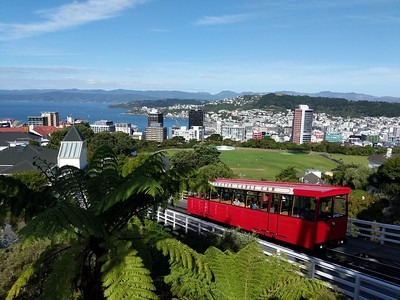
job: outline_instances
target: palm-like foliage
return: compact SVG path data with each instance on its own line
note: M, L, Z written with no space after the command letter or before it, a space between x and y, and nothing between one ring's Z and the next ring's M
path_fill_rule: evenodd
M299 273L299 266L291 264L279 256L266 257L261 248L256 242L252 242L235 254L229 251L223 252L214 247L210 247L203 256L190 249L183 249L178 241L172 239L159 241L158 246L164 253L170 256L171 273L165 280L172 285L171 292L179 298L186 299L290 299L335 299L335 293L329 290L327 286L320 281L303 277ZM176 244L173 248L171 244Z
M142 242L137 238L138 226L130 222L134 216L143 217L151 207L165 203L181 186L181 175L172 170L167 170L161 153L152 156L125 178L119 175L116 157L108 147L102 147L94 154L93 159L85 172L69 166L61 168L53 180L53 201L51 207L32 220L19 232L26 245L37 239L50 239L51 245L38 260L26 270L10 291L7 299L14 299L31 277L45 266L50 269L41 295L42 299L53 299L56 293L58 299L73 299L77 298L94 299L106 298L111 299L156 299L155 288L139 252Z

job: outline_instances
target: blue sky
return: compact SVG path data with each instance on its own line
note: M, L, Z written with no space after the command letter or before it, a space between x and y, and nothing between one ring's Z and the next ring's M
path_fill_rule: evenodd
M400 0L172 0L81 0L77 1L55 0L30 1L26 0L0 0L0 89L60 88L101 89L174 90L217 93L223 90L261 92L286 91L311 92L326 91L363 93L378 96L400 96Z

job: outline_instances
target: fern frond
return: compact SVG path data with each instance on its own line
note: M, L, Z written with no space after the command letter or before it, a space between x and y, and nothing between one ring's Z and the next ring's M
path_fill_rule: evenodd
M9 291L6 300L10 300L14 299L18 296L20 292L26 285L31 277L34 273L34 269L33 264L29 265L28 266L16 281L10 290Z
M114 190L119 184L121 177L118 171L118 165L117 158L115 154L111 148L107 146L103 145L97 149L93 155L93 157L89 164L86 174L87 186L91 204L96 204L107 194Z
M272 298L297 300L308 299L321 299L332 300L336 299L336 294L332 291L321 281L316 280L303 277L292 273L280 278L282 280L277 280L274 285L262 294L262 298Z
M31 221L20 231L20 235L25 239L24 244L28 244L37 239L48 238L52 240L56 239L62 235L69 238L77 236L77 234L87 235L92 235L98 237L104 237L106 232L103 226L93 214L89 211L67 203L59 203L54 207L50 208L39 215Z
M53 267L48 279L45 284L41 299L54 299L54 295L57 295L57 299L63 299L67 300L74 299L74 281L78 275L79 277L83 257L79 255L83 249L80 247L71 247L62 252L56 260L53 265Z
M59 200L77 204L82 207L89 208L88 197L88 193L85 186L86 185L86 181L84 177L84 171L72 166L64 166L58 170L55 184L52 189L57 193Z
M163 191L157 180L144 175L139 178L134 179L126 177L124 182L119 186L115 189L106 194L96 206L95 214L100 214L105 212L113 206L127 200L136 195L136 199L147 199L147 197L140 197L140 195L150 195L153 199L155 195L157 195Z
M192 249L186 245L175 239L171 238L167 238L157 242L157 249L161 251L164 256L169 255L170 259L170 264L177 263L181 264L182 267L186 269L193 270L205 277L207 280L211 280L213 276L211 271L203 256Z
M212 281L213 275L210 269L205 261L203 256L184 244L183 244L175 239L170 238L157 241L157 248L165 255L169 255L170 269L170 274L164 278L165 282L171 286L171 293L181 299L212 299L212 292L214 284Z
M265 284L264 279L265 269L267 266L266 258L260 246L255 242L249 244L237 253L233 254L229 252L225 253L214 247L210 247L205 253L205 256L215 277L217 298L234 299L256 299L263 290Z
M106 145L102 145L96 149L88 166L88 174L95 177L105 171L109 171L114 172L115 176L118 176L118 164L117 157L114 152L110 147Z
M157 295L154 293L155 289L149 271L144 266L141 258L137 256L138 252L134 249L132 247L131 243L126 241L120 241L115 244L115 247L100 259L105 262L101 269L103 275L102 279L103 283L106 288L104 294L109 300L130 299L158 299Z
M165 276L164 280L170 287L171 293L179 299L194 299L198 300L207 299L215 299L212 292L215 288L214 283L203 276L195 270L191 270L186 268L182 268L181 264L177 263L173 263L170 267L170 275Z

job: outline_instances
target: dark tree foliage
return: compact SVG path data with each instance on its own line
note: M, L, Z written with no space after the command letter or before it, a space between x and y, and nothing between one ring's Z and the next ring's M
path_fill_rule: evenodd
M202 144L197 144L199 145L194 146L194 152L197 158L197 167L200 168L200 167L212 164L216 164L216 163L220 162L220 157L219 159L220 151L217 150L215 146Z
M223 140L221 135L219 134L212 134L206 138L206 141L210 141L221 142Z
M293 166L288 166L287 168L282 170L277 176L276 174L276 181L287 182L298 182L299 180L299 179L296 174L297 173L295 167Z
M137 141L133 139L128 134L121 132L112 132L114 133L106 132L101 132L97 133L93 136L88 144L88 156L91 157L94 152L95 152L97 148L104 146L110 147L117 155L123 154L128 156L132 151L136 149L137 145Z
M46 146L53 149L57 149L61 146L61 142L70 129L70 127L66 127L66 128L56 131L51 134L49 144ZM85 138L88 142L93 137L94 133L89 124L77 124L75 125L74 125Z
M353 164L346 165L340 165L333 170L333 176L327 180L333 185L342 186L347 186L353 189L357 189L359 190L364 189L368 186L370 178L374 170L366 166L359 165Z
M97 148L86 170L81 170L71 166L63 166L52 180L51 188L53 192L52 202L49 208L39 214L20 230L19 235L26 246L37 240L48 240L52 243L34 262L25 268L8 293L8 299L14 299L26 291L34 279L39 276L45 279L40 286L41 299L54 299L54 295L61 299L157 299L156 290L147 265L152 257L144 250L151 247L144 245L165 237L156 234L144 239L145 224L138 220L143 220L151 207L165 206L169 199L178 195L185 178L183 173L166 167L163 152L149 156L129 174L124 177L119 173L116 156L108 146Z
M197 168L198 164L198 158L195 152L190 150L186 150L184 151L180 151L175 153L170 159L171 165L175 168L182 169Z
M220 163L221 161L219 157L220 153L214 145L208 145L204 143L194 145L193 150L188 150L180 151L174 154L170 159L171 164L176 168L183 169L187 169L189 168L194 169L198 169L204 166Z
M388 159L379 167L377 171L377 175L378 185L380 189L389 195L399 197L400 195L400 157L393 157Z
M51 205L51 198L48 192L49 187L43 183L48 181L34 172L29 172L25 174L24 173L13 176L4 176L0 175L0 219L7 217L9 222L13 224L20 222L21 220L28 221L46 209ZM33 181L28 180L33 178ZM36 179L35 174L38 175Z

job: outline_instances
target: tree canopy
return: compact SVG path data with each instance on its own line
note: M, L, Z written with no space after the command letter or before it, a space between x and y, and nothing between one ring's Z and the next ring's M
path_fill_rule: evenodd
M276 181L289 182L298 182L299 180L296 174L297 173L295 167L293 166L288 166L287 168L283 169L280 173L276 175Z
M15 299L37 274L47 274L42 288L39 292L44 299L51 299L56 293L59 298L74 299L82 297L86 299L101 299L105 296L110 299L120 299L124 297L131 299L156 299L155 288L147 268L141 255L142 243L140 237L140 223L133 223L134 217L143 218L152 206L165 204L169 198L179 193L183 175L173 169L168 170L165 166L162 153L152 155L128 175L123 177L118 173L117 159L109 147L100 147L95 152L87 170L83 171L71 166L62 167L52 181L52 192L49 196L52 202L48 209L40 213L25 226L19 233L26 246L37 240L51 240L51 245L40 256L40 257L26 268L10 290L7 299ZM43 273L43 268L50 267L48 271Z

